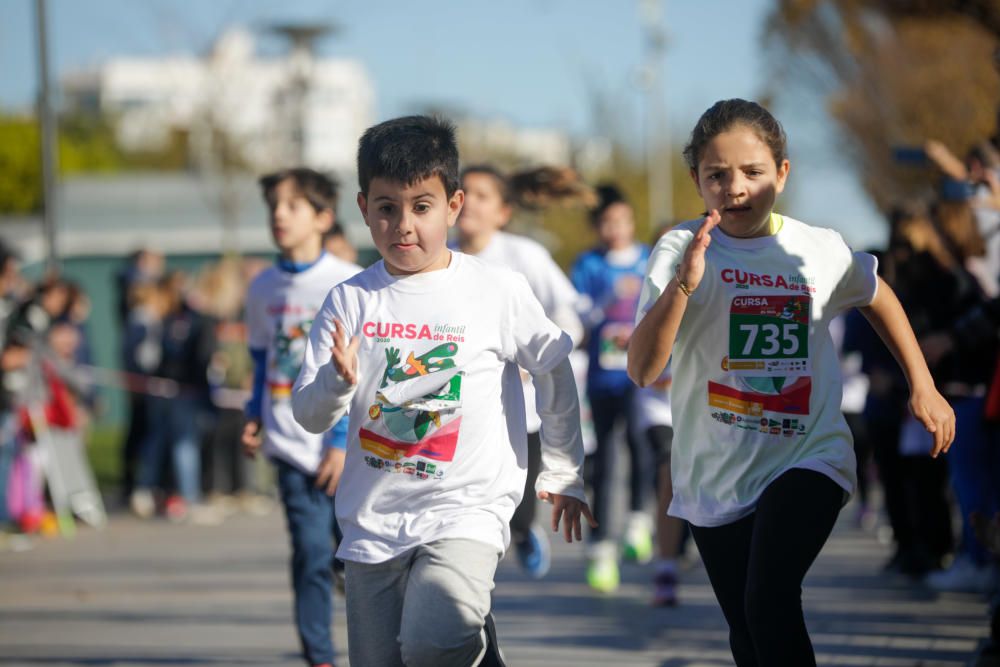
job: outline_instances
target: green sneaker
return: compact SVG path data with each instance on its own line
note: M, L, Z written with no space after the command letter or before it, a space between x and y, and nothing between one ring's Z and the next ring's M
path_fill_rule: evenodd
M623 538L622 555L625 560L642 564L646 564L652 560L654 547L649 517L636 513L631 516Z
M620 581L620 575L617 561L614 555L613 545L601 543L596 545L587 568L586 576L588 585L595 591L606 594L612 593L618 588Z

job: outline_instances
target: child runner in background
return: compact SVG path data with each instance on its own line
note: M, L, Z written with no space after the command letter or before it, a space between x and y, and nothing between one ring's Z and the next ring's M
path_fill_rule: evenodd
M651 384L636 390L634 396L634 415L632 423L642 439L648 443L655 459L657 500L656 511L656 547L657 555L653 582L654 588L651 602L653 606L675 606L678 602L679 559L681 554L685 527L684 521L669 515L667 511L673 496L670 468L670 460L673 438L673 422L670 398L671 375L669 363L659 378Z
M655 381L672 358L675 441L672 457L673 497L669 512L688 521L730 629L730 643L737 666L816 665L801 606L801 587L804 576L830 534L837 516L855 486L855 460L850 433L841 411L838 359L828 329L831 318L848 308L860 307L899 362L910 385L910 410L934 436L933 456L947 450L954 437L954 413L936 389L901 305L889 287L876 276L874 257L852 251L835 231L810 226L772 211L789 173L784 133L774 116L758 104L738 99L717 102L699 119L685 152L693 180L709 212L704 219L681 224L660 238L651 257L629 352L629 374L642 387Z
M600 527L591 532L587 581L594 590L607 593L615 590L619 584L618 551L610 525L610 510L617 453L615 435L616 426L623 425L631 461L629 514L624 536L624 555L639 562L648 562L653 552L650 516L642 510L650 487L648 449L628 423L632 410L634 387L626 372L626 347L634 326L633 322L649 252L648 247L635 241L634 212L617 187L606 185L597 188L599 203L590 216L599 239L599 246L579 256L571 270L572 282L582 297L582 308L589 360L586 391L590 404L596 439L596 451L588 456L587 472L593 495L595 517Z
M248 341L254 364L253 395L246 408L247 421L242 438L245 452L254 457L259 449L274 463L292 549L291 572L294 592L295 620L305 660L312 666L331 666L335 658L331 632L332 612L333 540L337 533L333 498L343 467L347 420L324 435L309 433L293 420L290 390L301 366L309 334L318 310L330 288L360 271L360 267L336 258L322 250L323 235L334 222L337 196L336 185L329 177L307 168L294 168L261 177L260 186L270 212L270 228L280 255L276 265L260 273L249 287L246 306Z
M553 501L552 529L561 527L566 540L581 539L581 514L593 522L583 494L580 418L569 355L573 342L546 315L522 275L447 248L447 230L455 224L463 204L454 128L446 122L420 115L391 120L366 130L358 149L359 207L382 259L330 292L311 331L304 364L293 393L294 416L309 431L322 433L351 409L347 457L336 509L344 534L337 555L345 560L350 663L357 666L460 667L503 664L490 615L490 596L497 564L509 542L509 522L523 494L527 463L526 429L519 367L532 373L542 425L542 467L535 487L541 499Z
M465 200L457 225L457 246L462 252L511 269L525 277L531 290L542 306L546 316L568 334L576 347L582 339L582 328L577 311L578 294L544 246L534 240L502 231L514 213L515 197L507 177L491 165L467 167L462 173L461 182ZM533 578L541 578L548 572L551 562L551 549L547 532L535 523L536 498L533 490L541 463L541 420L535 408L535 392L528 373L522 373L527 428L528 456L527 476L524 495L510 522L511 538L521 566Z

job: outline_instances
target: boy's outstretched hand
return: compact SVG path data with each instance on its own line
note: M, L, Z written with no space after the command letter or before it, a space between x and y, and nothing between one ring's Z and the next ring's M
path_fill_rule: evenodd
M928 388L920 388L912 391L909 403L910 410L916 419L920 421L928 432L933 434L934 442L930 455L935 458L941 453L947 453L955 437L955 413L947 401L933 386Z
M552 518L552 526L553 532L558 532L562 521L562 531L566 542L578 541L582 541L581 515L586 518L591 528L596 528L598 524L594 518L588 504L570 496L542 491L538 493L538 499L553 503Z
M348 343L345 326L338 320L334 319L335 330L332 335L333 345L331 352L331 362L340 376L349 384L353 386L357 384L357 370L358 366L357 353L361 340L355 335Z

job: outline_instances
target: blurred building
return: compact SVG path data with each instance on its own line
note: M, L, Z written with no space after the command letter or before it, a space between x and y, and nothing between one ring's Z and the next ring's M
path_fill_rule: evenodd
M233 221L229 227L221 223L223 189L204 176L187 172L103 174L69 176L61 181L59 190L60 216L56 230L57 247L63 258L94 257L122 257L140 248L153 248L172 256L218 255L226 251L254 254L272 254L274 250L268 223L268 214L254 176L242 174L232 179L227 187L236 208L228 211ZM17 216L0 216L0 238L16 247L28 263L42 261L45 249L40 219L37 215ZM340 203L338 216L349 238L362 249L370 248L372 243L351 196L346 196Z
M162 149L176 130L187 131L194 141L208 130L225 133L240 148L242 161L260 170L301 161L313 167L349 174L353 169L357 139L372 122L374 97L373 85L363 65L355 60L310 58L304 63L301 52L287 58L262 59L257 56L253 35L243 30L233 30L220 37L206 58L182 55L156 58L114 58L93 70L74 73L63 78L63 91L67 107L97 112L114 118L118 141L123 149L137 151Z
M608 140L598 137L578 138L570 136L565 130L554 128L516 126L507 120L494 118L480 118L462 114L445 114L457 116L457 135L462 158L464 163L492 162L511 169L543 165L562 165L573 166L585 174L598 172L607 166L611 156L611 146Z
M457 121L457 135L463 160L473 159L477 161L487 159L505 159L524 164L569 164L572 154L572 148L570 138L564 131L546 128L528 128L518 127L505 120L464 117Z

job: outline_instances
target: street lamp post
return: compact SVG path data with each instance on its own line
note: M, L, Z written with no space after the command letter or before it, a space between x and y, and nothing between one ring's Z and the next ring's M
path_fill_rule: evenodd
M46 259L47 269L51 271L58 269L58 255L56 241L57 204L56 181L57 158L56 151L56 124L51 101L48 59L47 34L46 0L36 0L37 54L38 73L40 85L36 111L41 131L41 156L43 184L43 228L46 250Z
M649 214L651 227L654 229L663 223L671 220L673 215L671 158L666 106L664 102L664 74L663 61L667 45L667 40L663 12L663 0L639 0L639 17L644 29L643 88L646 102L645 147Z

